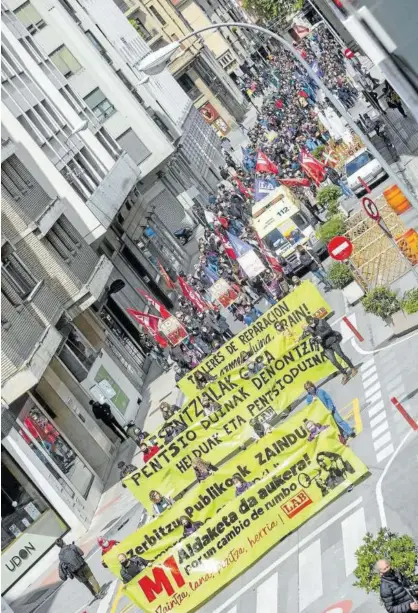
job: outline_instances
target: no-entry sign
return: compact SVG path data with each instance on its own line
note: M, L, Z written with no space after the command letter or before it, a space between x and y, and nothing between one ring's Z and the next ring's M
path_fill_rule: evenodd
M329 255L334 259L339 261L343 261L349 258L352 253L353 249L353 244L347 237L343 236L337 236L332 238L327 247Z
M347 59L352 59L354 57L354 53L351 49L347 48L344 50L344 54Z

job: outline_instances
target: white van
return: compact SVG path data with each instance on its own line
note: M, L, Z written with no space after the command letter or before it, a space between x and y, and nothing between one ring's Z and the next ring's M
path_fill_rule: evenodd
M348 186L357 196L366 190L359 180L359 177L369 185L376 184L384 179L388 176L386 172L381 165L370 153L367 148L363 148L345 161L345 170Z

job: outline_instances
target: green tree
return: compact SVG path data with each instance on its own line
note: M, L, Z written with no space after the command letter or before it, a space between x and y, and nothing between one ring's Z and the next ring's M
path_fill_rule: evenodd
M397 569L407 577L414 583L418 582L418 577L415 573L415 566L417 562L417 550L413 539L407 535L401 535L392 532L386 528L381 528L375 537L370 533L366 534L363 540L363 544L356 550L357 566L354 573L357 580L353 585L364 590L368 593L373 592L378 592L380 585L380 579L374 569L375 563L381 559L386 559L391 563L392 567Z
M263 20L268 21L273 19L277 20L285 20L288 15L291 14L297 10L300 4L300 0L243 0L243 8L257 14Z
M323 224L320 227L317 231L317 237L327 243L335 236L340 235L344 235L345 231L345 221L342 215L336 215Z

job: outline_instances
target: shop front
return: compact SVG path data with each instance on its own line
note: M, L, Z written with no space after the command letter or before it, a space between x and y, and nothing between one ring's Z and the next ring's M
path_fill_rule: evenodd
M1 455L1 473L2 477L1 490L1 510L2 514L1 537L2 594L4 594L33 566L53 547L56 539L68 532L70 528L42 494L33 482L6 450L2 446Z

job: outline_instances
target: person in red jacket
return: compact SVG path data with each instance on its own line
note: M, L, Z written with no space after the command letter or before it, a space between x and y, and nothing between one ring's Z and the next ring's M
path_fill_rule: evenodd
M147 462L155 455L160 451L160 448L156 445L152 446L148 446L146 443L142 443L140 447L140 449L143 453L143 459L145 463Z
M101 549L101 555L103 556L111 550L115 545L119 544L119 541L113 539L109 540L104 537L98 537L97 541L99 546ZM106 569L107 567L106 563L102 560L102 564Z

